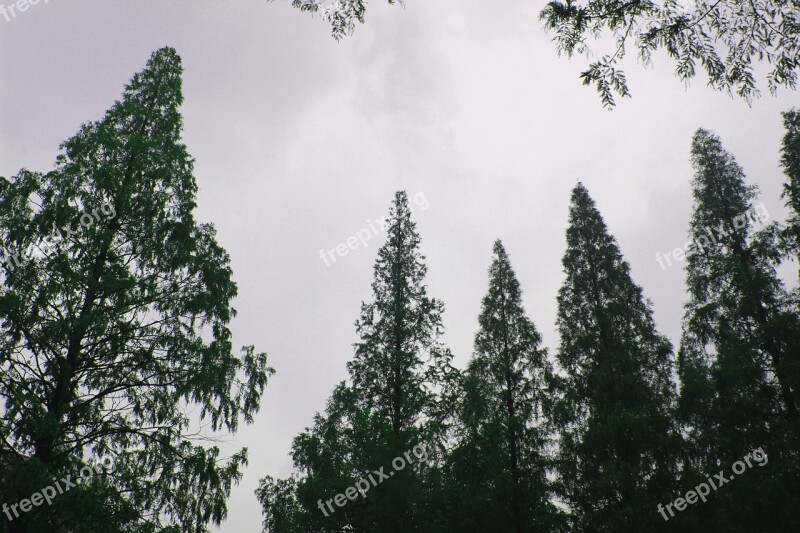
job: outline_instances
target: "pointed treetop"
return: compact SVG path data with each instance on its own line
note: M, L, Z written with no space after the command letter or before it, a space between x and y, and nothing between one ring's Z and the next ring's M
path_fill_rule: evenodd
M604 266L606 273L608 269L608 261L619 265L627 271L627 265L622 258L615 238L610 234L601 214L583 183L579 182L572 190L569 212L569 225L566 233L567 237L568 248L561 263L568 268L585 268L573 262L584 253L589 254L598 267ZM599 268L597 272L603 272L604 268Z
M149 59L144 70L134 75L131 81L126 85L124 94L126 99L137 97L147 99L152 99L165 106L178 107L183 101L181 92L183 67L181 59L174 48L164 47L154 52Z
M494 242L493 249L494 256L489 271L489 288L483 299L479 320L480 330L476 336L475 343L476 354L492 358L499 339L505 339L499 344L505 344L507 350L509 344L519 343L521 347L514 348L521 353L534 348L541 340L533 324L526 316L522 302L522 290L502 242L498 239Z
M182 75L183 71L181 58L173 48L166 47L153 52L144 69L136 74L125 86L122 99L116 102L107 112L105 118L98 124L103 124L107 127L111 126L120 131L133 131L154 136L167 136L171 138L179 138L182 130L182 118L177 110L183 102L182 87ZM159 115L158 130L150 129L155 114Z
M698 129L693 138L691 152L691 162L695 172L692 182L694 205L691 221L692 233L697 235L708 232L708 228L721 227L725 232L720 235L718 240L723 241L727 238L737 241L741 247L749 231L751 224L752 201L756 199L758 190L756 186L748 186L745 182L745 174L732 155L724 149L719 137L705 129Z
M503 259L504 261L508 261L507 253L500 239L496 239L493 245L493 253L499 258Z
M489 292L484 298L484 310L483 314L491 315L494 311L496 306L493 300L496 291L502 289L503 294L503 299L511 298L506 304L511 305L518 303L521 297L521 293L520 286L512 267L507 253L500 239L496 239L493 245L493 251L494 257L489 270L490 278L490 287Z
M493 258L489 270L489 290L483 300L483 306L480 321L496 318L494 314L501 312L499 308L518 305L521 311L521 291L507 253L501 241L497 239L493 245Z
M592 218L600 219L603 229L605 225L593 199L591 197L587 188L579 181L573 189L571 195L570 218L570 222L574 223L578 213L583 213L584 216L588 214Z
M427 268L424 263L425 258L419 251L420 237L416 230L416 223L412 220L407 193L403 191L397 191L394 196L394 200L391 206L386 224L387 236L386 242L379 248L378 255L374 268L376 276L373 289L376 294L381 291L382 283L390 283L393 278L393 271L387 271L385 266L395 264L401 265L401 270L404 275L409 276L419 282L426 276Z
M725 150L718 136L707 130L700 128L693 136L691 152L691 159L692 165L695 170L695 176L693 181L696 191L708 190L713 193L722 194L728 194L730 185L744 186L744 172L730 153Z
M492 262L492 266L490 268L490 274L495 274L498 268L505 272L511 272L511 278L514 278L513 272L510 264L510 260L501 240L497 238L493 245L493 255L495 256Z

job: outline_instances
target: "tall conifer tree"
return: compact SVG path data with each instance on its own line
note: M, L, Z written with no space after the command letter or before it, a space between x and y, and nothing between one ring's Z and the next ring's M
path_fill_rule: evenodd
M363 530L379 532L408 531L433 531L439 518L434 478L446 432L444 423L448 409L442 394L452 389L457 375L451 364L452 355L441 344L443 303L428 296L424 280L427 269L419 249L420 239L412 220L406 192L397 192L387 226L387 242L379 249L374 271L373 300L363 304L356 326L360 339L355 345L355 357L348 365L350 382L340 384L334 392L325 414L316 416L315 425L294 440L293 457L300 476L296 497L307 513L303 520L317 530ZM342 508L324 511L326 501L380 468L394 474ZM281 486L266 478L259 493L270 520L286 515L286 505L274 497ZM427 457L394 472L391 461L424 444Z
M557 357L564 375L555 380L554 389L558 396L552 418L561 437L558 461L560 492L572 511L573 528L578 531L653 531L665 527L663 519L656 510L658 503L670 501L676 443L672 414L675 393L672 381L671 344L655 329L651 307L630 277L630 269L584 186L578 183L572 193L566 251L563 262L566 278L558 296L558 326L562 340Z
M686 307L680 364L682 416L689 432L693 454L688 457L685 481L698 480L729 467L756 448L763 448L769 458L768 468L746 473L747 482L734 483L707 505L692 512L721 528L749 527L765 531L791 530L797 524L789 508L797 509L797 497L786 499L786 489L797 495L798 361L800 357L800 318L789 303L789 297L775 270L779 259L776 228L773 224L755 233L754 221L766 222L765 210L755 209L756 188L745 184L744 172L714 134L700 129L694 136L692 147L694 205L690 227L693 246L687 258L686 269L690 298Z
M154 52L145 69L126 86L123 97L99 121L88 123L62 145L54 170L44 174L24 170L0 186L0 249L22 253L0 266L0 473L0 502L15 503L67 476L74 478L92 455L111 455L117 464L113 472L59 494L50 506L37 507L10 521L11 531L153 531L169 526L181 531L200 532L226 517L226 500L247 461L245 449L224 460L218 447L206 444L186 408L193 410L213 432L235 430L240 420L253 421L269 372L265 355L246 347L240 357L234 353L228 324L236 312L230 305L237 292L226 252L216 242L214 226L194 221L196 189L192 160L181 140L181 61L174 49L166 48Z
M526 315L522 303L522 291L502 243L498 240L494 244L488 292L483 300L479 321L479 331L475 338L475 352L466 372L461 412L462 438L451 459L454 476L451 493L456 502L452 524L454 530L483 532L488 531L552 531L554 527L555 509L549 502L550 493L546 475L545 451L548 441L542 414L547 377L553 373L545 350L541 346L541 336Z

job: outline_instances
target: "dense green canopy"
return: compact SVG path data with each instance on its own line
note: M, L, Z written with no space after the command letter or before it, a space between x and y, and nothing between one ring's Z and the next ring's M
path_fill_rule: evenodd
M181 531L202 531L226 517L226 500L247 462L246 448L226 458L198 432L199 421L213 432L236 430L241 419L251 423L270 373L265 355L249 347L234 355L228 325L235 312L229 304L237 292L226 252L216 243L214 226L194 221L196 185L187 149L181 142L181 61L173 48L155 51L146 68L129 82L122 97L100 121L88 123L63 144L54 169L44 174L25 170L3 183L0 199L0 249L6 251L0 271L0 470L0 502L16 503L67 475L74 476L92 456L113 456L115 468L93 483L68 490L48 506L36 508L0 525L15 531L157 531L173 523Z

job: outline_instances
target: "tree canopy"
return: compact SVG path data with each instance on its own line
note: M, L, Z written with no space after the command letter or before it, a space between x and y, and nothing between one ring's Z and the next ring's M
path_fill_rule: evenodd
M426 268L418 248L420 240L407 209L405 195L397 192L387 238L375 263L372 301L363 305L349 378L335 387L323 414L293 441L294 472L285 479L263 478L257 495L263 507L265 532L282 533L329 531L509 532L526 531L747 531L780 532L797 530L800 483L798 404L800 337L800 297L779 278L777 268L797 253L795 211L784 226L758 210L756 187L746 184L744 172L714 133L699 129L692 142L694 208L688 225L693 245L686 250L687 304L678 354L656 326L652 309L588 190L580 183L572 190L563 262L564 279L557 296L558 350L551 356L523 306L523 291L503 243L495 241L486 294L482 301L472 356L462 373L450 367L449 353L439 345L442 303L428 298L423 282ZM361 495L340 496L416 442L426 442L431 452L427 460ZM786 130L781 159L788 178L784 197L793 210L798 151L796 113L784 114Z
M236 431L240 421L252 422L270 373L265 354L249 346L234 355L229 324L236 312L230 305L237 292L226 251L216 242L214 226L197 222L194 217L196 185L192 172L193 162L181 140L181 61L174 49L166 48L154 52L145 69L134 76L121 97L101 120L85 124L78 133L63 144L54 169L46 173L23 170L9 180L3 180L0 201L0 249L6 250L0 270L0 483L0 501L15 503L66 475L75 475L91 457L112 456L116 467L95 484L78 486L56 499L53 504L1 523L16 531L156 531L177 524L182 531L201 532L226 517L226 500L247 462L247 449L223 458L218 447L204 441L203 425L213 432Z
M800 62L800 10L793 0L669 0L661 1L639 0L552 0L540 11L540 18L552 38L559 55L580 55L593 59L580 76L583 84L595 86L604 106L611 108L616 104L615 96L626 97L631 95L625 75L620 65L627 53L632 51L643 68L652 65L655 52L663 52L675 63L675 76L686 84L700 73L705 75L708 85L716 90L737 95L749 103L761 94L759 86L765 84L772 95L781 87L795 89ZM357 23L365 23L366 0L292 0L292 5L304 12L320 13L331 25L333 36L338 40L354 31ZM764 80L758 81L755 71L758 64L768 65ZM593 43L607 50L594 49Z

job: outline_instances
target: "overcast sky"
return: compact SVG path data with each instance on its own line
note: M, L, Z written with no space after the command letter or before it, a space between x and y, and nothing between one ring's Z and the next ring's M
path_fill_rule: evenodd
M561 267L570 190L579 179L587 186L631 266L634 277L654 304L657 326L677 344L685 292L682 265L662 270L654 257L686 243L691 202L688 154L692 133L700 126L716 132L760 190L771 219L784 219L778 153L782 130L779 112L798 102L795 92L760 99L752 107L695 83L688 90L672 76L672 64L659 55L654 70L627 69L633 99L620 101L613 113L602 109L596 93L577 78L586 61L558 59L536 16L544 1L510 0L501 4L487 0L408 0L405 8L373 2L355 35L337 44L323 21L292 9L282 1L201 2L186 0L132 2L44 0L10 21L0 18L0 175L11 176L22 167L44 171L52 168L58 145L76 132L83 122L99 119L157 47L175 46L184 61L185 141L196 160L199 220L216 224L219 242L229 252L240 295L234 303L239 313L232 325L235 345L253 344L268 352L276 370L255 423L229 439L231 445L250 447L250 466L229 501L229 517L220 532L259 532L262 516L253 492L263 475L286 476L291 471L290 442L323 406L335 383L345 377L361 300L369 299L373 260L382 235L326 266L318 251L333 249L385 214L398 188L425 199L428 209L414 209L429 269L429 293L445 302L445 339L462 368L470 355L494 239L502 238L522 285L527 310L551 351L557 347L555 298L563 277Z

